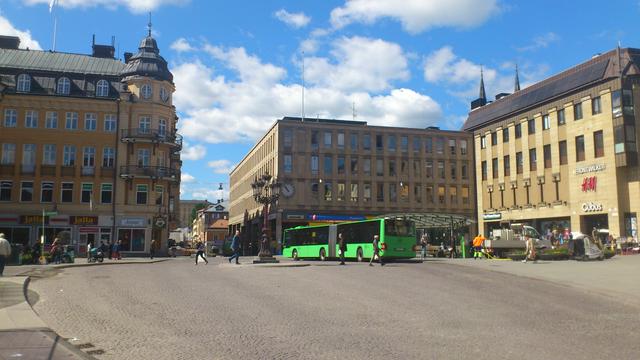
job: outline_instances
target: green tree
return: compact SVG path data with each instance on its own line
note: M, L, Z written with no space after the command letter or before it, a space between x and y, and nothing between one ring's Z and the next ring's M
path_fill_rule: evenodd
M207 207L210 204L206 203L199 203L201 204L197 204L192 208L189 224L190 227L192 225L194 220L196 217L197 211Z

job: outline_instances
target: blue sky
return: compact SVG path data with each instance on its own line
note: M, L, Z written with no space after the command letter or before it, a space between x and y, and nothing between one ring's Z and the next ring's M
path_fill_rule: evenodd
M182 197L215 199L228 196L228 172L277 118L301 115L301 70L304 57L306 87L305 116L352 119L354 105L357 119L371 124L413 127L439 126L446 129L459 129L467 114L470 100L477 97L480 65L484 67L487 95L491 98L500 92L512 92L515 64L519 66L521 83L524 87L615 47L619 40L623 47L640 47L633 35L639 33L640 4L636 1L613 0L606 3L592 1L420 0L225 1L178 0L58 0L58 31L56 51L89 53L93 33L99 43L109 43L115 35L119 58L126 51L135 51L146 30L148 11L152 12L153 33L173 73L177 89L174 100L180 118L179 130L184 136ZM23 46L48 50L52 47L53 18L49 11L49 0L0 0L0 33L21 36ZM223 183L224 191L217 191L218 183Z

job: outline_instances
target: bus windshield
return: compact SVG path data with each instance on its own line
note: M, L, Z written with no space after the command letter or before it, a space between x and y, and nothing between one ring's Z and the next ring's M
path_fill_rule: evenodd
M394 219L386 219L385 222L385 235L392 236L415 236L415 230L414 223L408 220Z

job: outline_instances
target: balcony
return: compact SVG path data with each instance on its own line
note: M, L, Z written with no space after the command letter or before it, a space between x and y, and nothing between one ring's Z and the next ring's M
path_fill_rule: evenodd
M143 142L144 143L158 143L167 144L176 148L176 152L182 150L182 136L176 133L171 134L169 133L160 133L159 129L137 128L131 129L121 129L121 141L127 143Z
M120 167L120 177L124 179L142 178L153 179L159 179L178 182L180 181L180 171L176 169L166 167L154 166L125 165Z

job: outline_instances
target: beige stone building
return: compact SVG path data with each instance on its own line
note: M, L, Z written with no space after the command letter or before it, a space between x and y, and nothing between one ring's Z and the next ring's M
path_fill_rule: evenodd
M0 232L4 232L12 242L32 245L37 243L44 228L47 245L57 236L84 252L87 244L121 240L124 253L139 254L147 252L152 239L159 239L162 249L166 248L169 228L177 223L182 138L176 132L176 111L172 104L174 88L173 77L159 51L155 40L150 36L144 37L136 54L125 53L125 62L114 59L114 46L93 44L92 55L19 49L19 38L0 36Z
M480 99L475 100L463 130L473 132L476 162L477 206L480 231L486 235L493 229L514 222L530 223L543 234L553 229L577 231L590 234L593 228L607 228L615 236L637 236L637 215L640 210L640 180L638 164L638 131L635 120L640 114L634 103L640 103L640 50L631 48L612 50L513 94L501 94L499 99L487 105L482 88Z
M370 126L365 122L321 119L305 119L286 117L275 123L232 171L230 175L230 229L232 233L237 229L242 231L245 251L257 252L257 239L262 228L263 208L253 198L252 181L266 173L273 175L281 184L279 201L267 211L273 248L279 247L283 229L295 226L326 222L357 220L384 215L432 214L434 220L441 216L442 226L448 226L454 215L456 220L474 218L475 211L472 136L468 132L444 131L434 128L423 129Z

